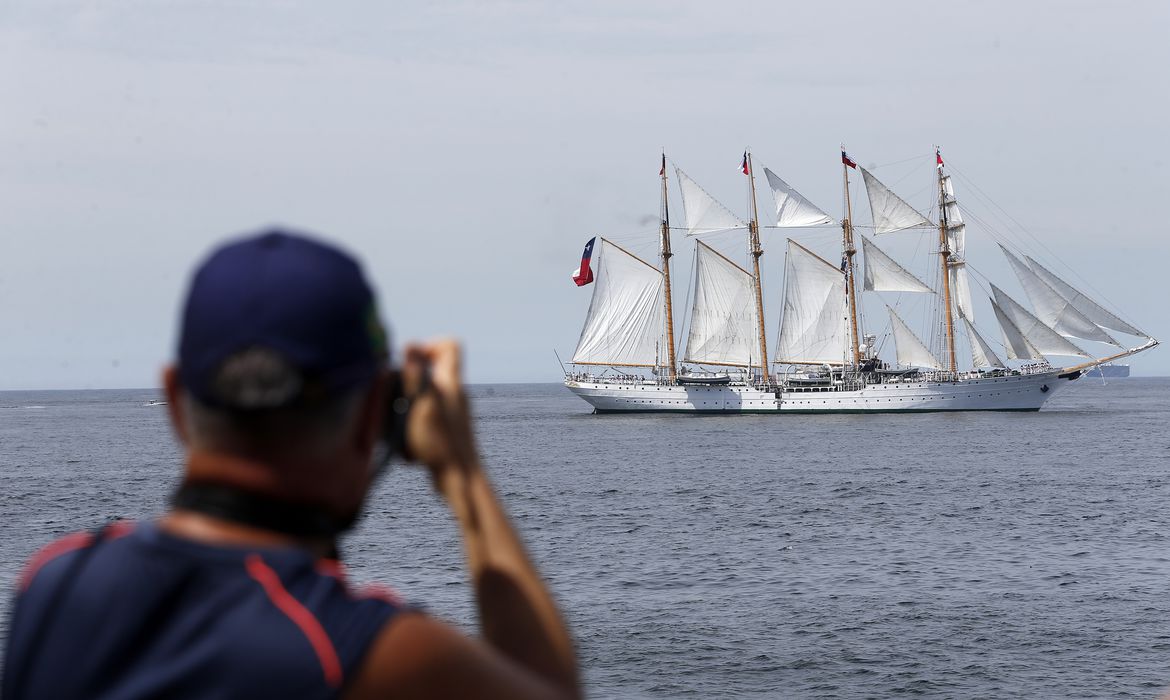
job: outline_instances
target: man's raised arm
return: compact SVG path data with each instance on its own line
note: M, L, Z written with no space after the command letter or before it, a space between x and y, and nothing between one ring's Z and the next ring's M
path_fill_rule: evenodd
M461 383L459 348L453 341L408 347L404 369L407 386L418 385L424 372L429 373L427 391L415 400L406 437L415 458L429 468L437 492L444 498L458 520L478 605L483 642L468 639L450 627L422 615L409 613L387 626L351 689L354 697L374 697L390 691L408 696L446 695L464 697L581 697L579 679L571 636L549 592L528 557L481 466L474 443L468 401Z

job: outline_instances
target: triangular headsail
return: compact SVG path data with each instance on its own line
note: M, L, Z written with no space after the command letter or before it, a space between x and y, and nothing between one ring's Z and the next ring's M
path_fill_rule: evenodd
M664 281L661 271L601 237L594 257L596 270L593 294L583 329L571 362L582 364L605 364L652 367L657 364L664 323L663 298Z
M776 226L781 227L806 227L837 223L834 219L810 202L768 168L764 168L765 175L773 192L776 208L777 219Z
M876 234L887 233L920 226L932 226L931 222L924 216L895 194L864 168L860 168L862 173L871 208L871 212Z
M932 289L907 270L885 253L866 237L861 236L864 259L864 290L871 291L913 292L933 293Z
M684 213L688 235L692 235L732 229L742 228L747 225L725 206L719 202L680 169L676 167L676 175L682 197Z
M1127 323L1084 294L1075 289L1031 258L1024 256L1033 272L1083 315L1099 326L1127 334L1144 337L1150 336Z
M1111 344L1120 347L1120 344L1083 314L1000 243L1000 248L1020 282L1033 306L1039 319L1063 336L1092 340Z
M1005 363L999 358L987 342L976 330L970 321L964 316L963 320L971 348L973 367L978 368L991 368L1006 367Z
M694 296L684 360L690 363L751 366L753 350L757 350L757 329L752 275L701 241L697 241Z
M905 367L924 367L943 370L943 366L925 345L902 320L891 307L887 306L889 313L894 340L898 365Z
M775 363L816 364L843 364L847 348L845 275L841 270L789 239L785 270L785 288L782 321Z
M1018 330L1036 350L1045 355L1077 356L1090 357L1087 353L1076 346L1055 331L994 285L991 286L996 306L1007 316Z
M1016 360L1041 360L1045 359L1042 353L1033 346L1000 306L994 300L990 300L1001 330L1003 340L1008 358Z

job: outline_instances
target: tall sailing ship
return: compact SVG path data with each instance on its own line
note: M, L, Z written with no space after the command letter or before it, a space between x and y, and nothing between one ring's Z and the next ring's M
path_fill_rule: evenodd
M844 217L839 223L767 168L763 171L775 199L775 228L840 227L840 265L831 262L790 237L787 241L782 309L777 341L769 353L760 270L763 253L752 154L745 151L742 166L749 190L749 220L743 221L679 168L673 168L683 205L686 234L696 242L685 343L677 358L671 282L671 233L667 160L662 156L658 265L652 264L602 236L590 242L574 281L595 285L582 332L565 375L564 385L600 412L654 411L755 413L804 412L1036 411L1055 393L1093 367L1152 348L1159 342L1083 293L1032 258L999 245L1031 304L1030 309L986 280L993 316L1002 344L996 348L975 326L971 273L966 258L966 225L940 152L936 150L937 217L932 222L842 151ZM929 285L876 245L872 237L854 230L849 175L859 169L869 201L873 236L915 229L937 231L937 282ZM925 295L933 300L934 343L925 343L888 302L888 333L894 343L894 363L881 358L879 336L866 332L862 294ZM702 239L704 235L737 230L746 232L747 266ZM1089 341L1111 348L1098 359L1072 341ZM969 349L969 363L958 360L961 347ZM1126 344L1116 334L1135 338Z

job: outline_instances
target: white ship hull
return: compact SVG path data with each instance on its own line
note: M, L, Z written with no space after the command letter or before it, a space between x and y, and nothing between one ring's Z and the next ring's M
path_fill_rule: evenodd
M607 380L599 377L568 377L564 383L570 390L593 406L596 412L785 413L882 413L956 411L1037 411L1053 395L1081 374L1054 369L1035 373L961 377L953 381L899 380L870 384L860 388L818 387L781 387L769 390L741 384L718 386L688 386L660 383L650 379Z

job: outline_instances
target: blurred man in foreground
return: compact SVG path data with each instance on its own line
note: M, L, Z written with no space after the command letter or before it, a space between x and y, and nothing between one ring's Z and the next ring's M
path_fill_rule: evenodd
M461 379L459 350L452 341L408 346L400 370L389 367L386 339L370 290L357 263L339 250L300 236L273 231L221 247L200 267L192 282L182 319L177 366L166 369L164 380L171 422L187 453L185 476L169 512L156 522L114 523L94 532L73 534L50 545L28 562L10 627L3 683L4 698L350 698L427 697L574 698L580 695L572 641L549 593L525 553L479 463ZM483 641L472 639L385 593L363 593L348 586L336 555L336 537L355 522L389 444L429 468L435 489L452 510L460 528L482 624Z

